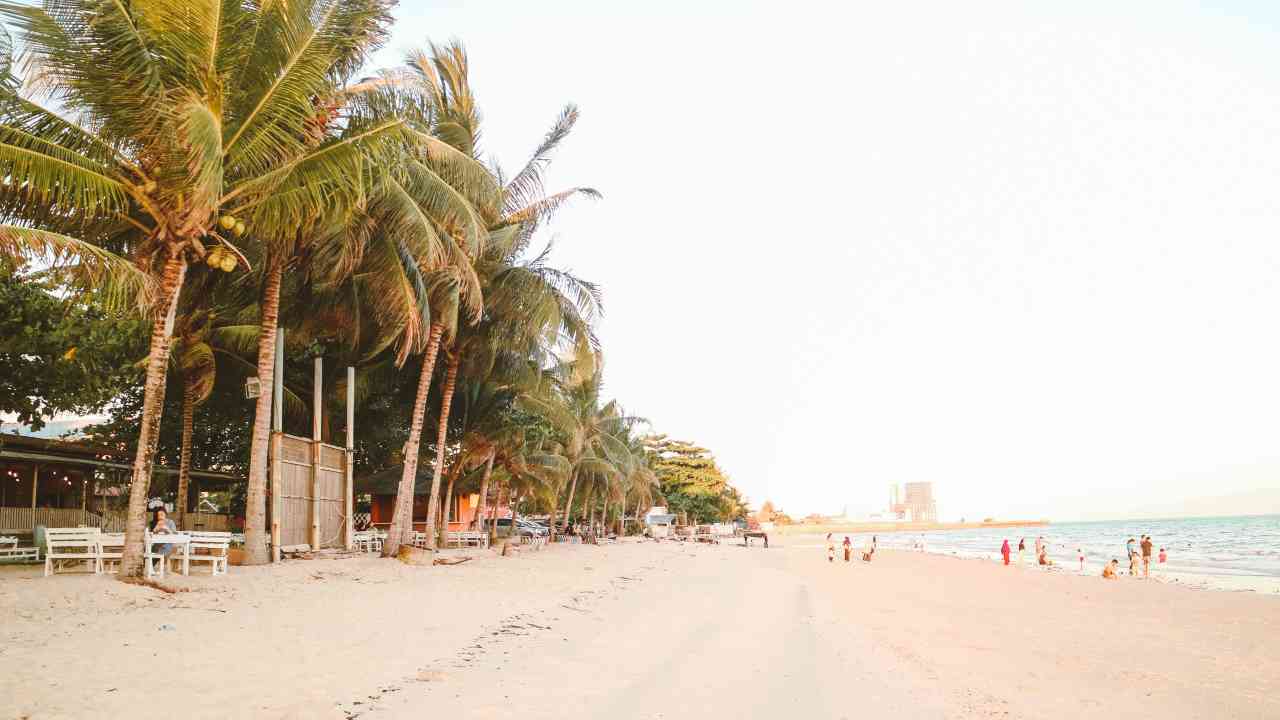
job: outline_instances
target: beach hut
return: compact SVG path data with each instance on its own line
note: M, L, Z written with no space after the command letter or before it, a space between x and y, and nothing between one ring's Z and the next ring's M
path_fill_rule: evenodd
M390 526L399 484L403 473L403 465L397 465L355 480L356 493L370 504L370 526L385 530ZM450 504L448 531L463 531L469 529L480 509L480 499L478 493L455 493ZM428 465L419 467L415 481L413 511L413 529L424 532L427 520L433 469ZM494 517L503 518L510 516L510 508L504 503L500 503L496 513L492 513L492 499L486 513L486 518ZM446 480L442 484L441 493L445 492Z

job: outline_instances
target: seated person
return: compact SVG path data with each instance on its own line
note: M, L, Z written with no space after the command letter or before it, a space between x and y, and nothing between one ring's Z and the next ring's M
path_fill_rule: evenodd
M1118 565L1118 560L1114 558L1110 563L1104 564L1102 576L1105 579L1117 579L1118 577L1117 571Z
M1039 555L1038 560L1039 565L1046 566L1053 566L1053 561L1047 558L1047 549L1042 548Z
M155 521L150 531L153 535L172 534L177 534L177 529L175 523L170 519L167 518L167 512L162 508L155 511ZM152 547L153 551L161 555L166 556L172 553L175 547L173 544L160 544Z

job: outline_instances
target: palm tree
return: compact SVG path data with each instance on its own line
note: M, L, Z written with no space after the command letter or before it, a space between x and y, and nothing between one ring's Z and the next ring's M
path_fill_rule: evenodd
M175 521L179 529L185 529L185 523L190 480L195 409L209 398L214 388L217 367L210 337L217 315L211 311L200 309L182 316L175 324L173 358L180 377L183 391L181 443L177 495L175 507Z
M642 419L624 415L615 400L601 406L600 397L603 381L602 369L596 366L589 377L581 378L573 363L565 363L546 374L546 378L537 391L521 396L523 406L547 419L561 435L564 448L563 455L571 465L569 489L564 505L564 521L568 523L578 483L614 477L632 461L627 445L619 438L629 426Z
M568 134L577 118L577 108L569 106L522 170L508 182L498 167L493 172L502 184L501 192L477 199L476 208L489 224L489 246L469 254L488 304L491 288L506 283L510 306L517 317L491 322L483 330L459 330L469 338L459 337L456 331L445 338L447 364L437 431L436 453L427 522L428 536L434 539L440 485L444 470L448 426L459 365L471 346L488 347L497 339L514 335L517 343L552 333L552 343L558 345L566 336L576 343L580 355L590 354L594 340L587 325L599 309L599 295L594 286L540 264L545 252L534 265L523 266L525 277L510 271L539 224L574 194L585 194L597 198L599 194L591 188L576 188L545 198L541 176L552 151ZM411 55L408 75L429 98L436 115L435 129L438 136L464 153L479 157L480 115L469 84L467 55L461 45L456 42ZM529 308L551 311L534 315ZM576 297L566 298L565 291L576 292ZM541 296L529 297L529 289ZM411 477L406 463L405 478Z

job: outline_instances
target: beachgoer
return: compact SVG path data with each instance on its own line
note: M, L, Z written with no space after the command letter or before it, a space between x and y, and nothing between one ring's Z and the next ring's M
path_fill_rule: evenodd
M1042 536L1037 536L1034 547L1035 551L1035 556L1038 558L1044 552L1044 548L1045 544Z
M1133 552L1130 556L1129 572L1131 577L1138 577L1138 572L1139 556L1137 552Z
M1135 539L1131 537L1128 540L1126 544L1126 556L1131 557L1136 551L1135 543Z
M1038 557L1038 564L1042 566L1053 566L1053 561L1047 558L1047 548L1042 546L1041 551Z
M1000 552L1003 558L1003 564L1007 567L1010 563L1010 557L1011 551L1009 543L1006 538L1003 542Z
M826 542L827 554L829 563L834 562L835 552L835 547L830 533L828 533L826 537Z
M1153 545L1149 536L1144 535L1141 544L1143 573L1144 577L1149 577L1149 567L1151 559Z
M852 544L849 537L845 535L843 542L843 556L845 562L850 562L852 554Z
M1104 564L1102 576L1105 579L1117 579L1118 575L1117 574L1118 560L1113 558L1113 560L1108 563Z
M877 546L877 538L874 534L872 537L870 549L871 554L875 553Z
M155 511L154 522L150 532L154 535L169 534L173 534L177 533L177 528L173 520L167 518L167 512L162 508ZM173 544L160 544L153 546L153 551L161 555L166 556L172 553L176 546Z
M1167 556L1165 548L1160 548L1158 558L1158 563L1163 564L1167 561Z
M1084 572L1084 563L1085 557L1083 552L1081 548L1077 548L1078 560L1079 560L1080 572Z
M1026 548L1025 543L1025 538L1020 538L1018 545L1018 560L1017 560L1019 567L1022 563L1023 559L1023 555Z

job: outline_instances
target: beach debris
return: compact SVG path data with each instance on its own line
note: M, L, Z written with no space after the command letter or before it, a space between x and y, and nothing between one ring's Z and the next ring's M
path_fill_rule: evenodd
M158 631L175 631L177 627L171 624L165 623L159 626Z
M168 586L151 579L135 577L122 577L119 581L129 584L142 586L157 590L167 594L173 594L183 592L188 592L189 588Z
M434 563L434 550L423 548L417 548L410 545L401 544L398 549L397 558L399 561L408 565L423 566L432 566Z
M473 558L469 556L464 556L462 557L443 557L434 559L434 565L457 565L472 560Z

